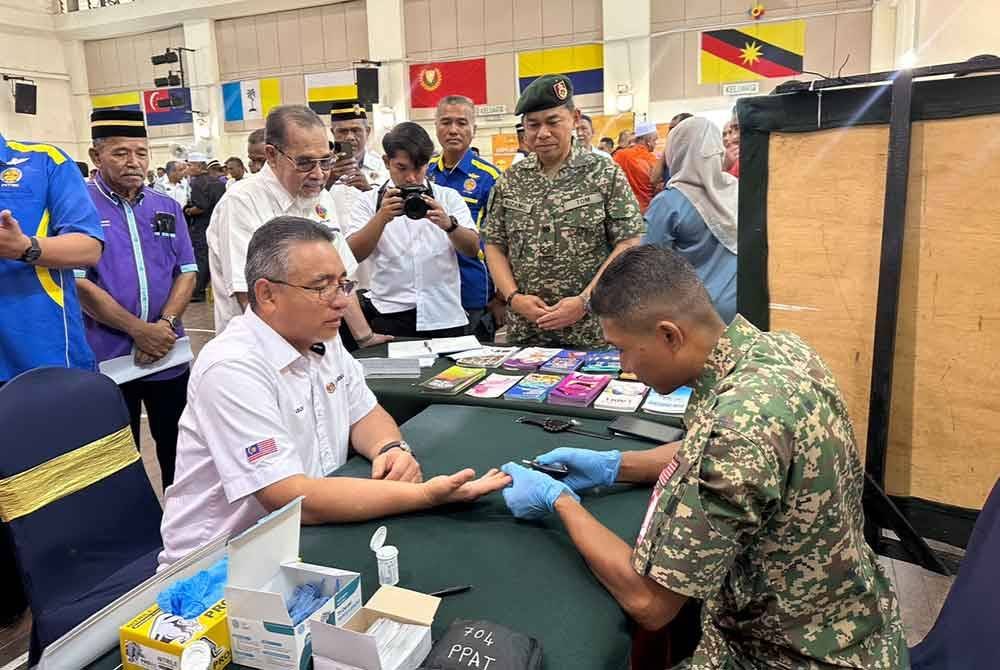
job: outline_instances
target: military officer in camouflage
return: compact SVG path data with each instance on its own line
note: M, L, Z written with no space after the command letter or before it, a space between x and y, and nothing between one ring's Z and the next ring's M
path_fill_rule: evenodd
M514 113L523 116L528 142L535 151L502 174L491 192L483 229L487 264L495 285L508 304L508 341L520 344L555 344L579 347L595 347L603 344L599 323L587 310L590 292L606 262L638 243L645 227L634 196L620 167L601 158L573 140L580 113L573 105L571 81L561 74L537 78L523 91Z
M907 647L892 586L863 538L863 472L847 408L830 371L815 351L793 333L763 333L738 315L727 328L691 266L675 252L647 245L626 252L607 267L590 300L608 341L622 350L622 370L633 372L659 392L669 392L686 383L694 388L685 416L687 435L682 442L637 452L605 452L560 448L538 457L542 463L562 462L571 474L562 482L510 462L502 468L514 479L503 495L514 515L536 519L555 511L597 578L640 625L655 631L671 621L688 598L703 600L702 637L693 657L678 667L697 670L830 669L901 670L909 667ZM578 491L619 482L655 483L651 500L633 549L603 526L579 504Z

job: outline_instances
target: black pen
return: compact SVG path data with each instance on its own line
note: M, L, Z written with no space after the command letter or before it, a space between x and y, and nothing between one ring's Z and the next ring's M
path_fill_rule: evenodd
M446 588L429 594L436 597L443 597L462 593L471 589L472 585L465 585L461 586L457 586Z

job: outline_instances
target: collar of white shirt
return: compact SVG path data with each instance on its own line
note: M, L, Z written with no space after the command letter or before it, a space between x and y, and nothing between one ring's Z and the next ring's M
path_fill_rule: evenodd
M288 211L296 201L295 197L291 195L278 179L274 172L271 169L269 164L266 163L258 173L259 185L264 187L272 195L281 211Z
M285 369L304 356L296 349L282 336L261 318L248 306L244 313L245 324L252 331L260 346L260 351L263 357L279 371Z

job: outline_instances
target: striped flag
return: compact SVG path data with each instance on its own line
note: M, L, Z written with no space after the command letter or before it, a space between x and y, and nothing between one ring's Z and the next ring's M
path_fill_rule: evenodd
M246 448L245 451L247 461L252 464L266 456L277 452L278 448L274 438L268 438Z
M322 116L328 115L335 102L346 101L355 101L359 98L354 69L335 72L305 75L306 98L309 106L318 114Z
M530 83L540 76L550 74L564 74L571 80L575 96L602 93L604 89L603 72L603 46L598 44L538 50L518 53L518 77L519 91L523 92Z
M792 76L802 73L805 44L806 22L801 20L787 22L758 24L732 29L701 32L699 81L703 84L724 83Z
M276 78L222 83L222 90L225 122L233 122L265 118L272 108L281 104L281 93L280 80Z
M131 91L131 92L102 95L96 95L91 97L92 108L95 110L106 109L119 110L142 111L142 97L138 91Z

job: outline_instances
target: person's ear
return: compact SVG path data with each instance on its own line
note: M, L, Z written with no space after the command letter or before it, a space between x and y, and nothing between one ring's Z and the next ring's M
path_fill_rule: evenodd
M278 150L274 145L268 144L265 147L265 151L266 161L273 169L276 163L278 156Z
M683 347L686 340L685 333L678 326L675 322L665 320L657 323L656 327L657 337L663 342L675 353L679 352Z
M254 292L257 306L273 307L276 295L273 284L264 278L259 278L250 289Z
M88 151L89 156L93 165L99 169L101 165L98 150L94 147L90 147Z

